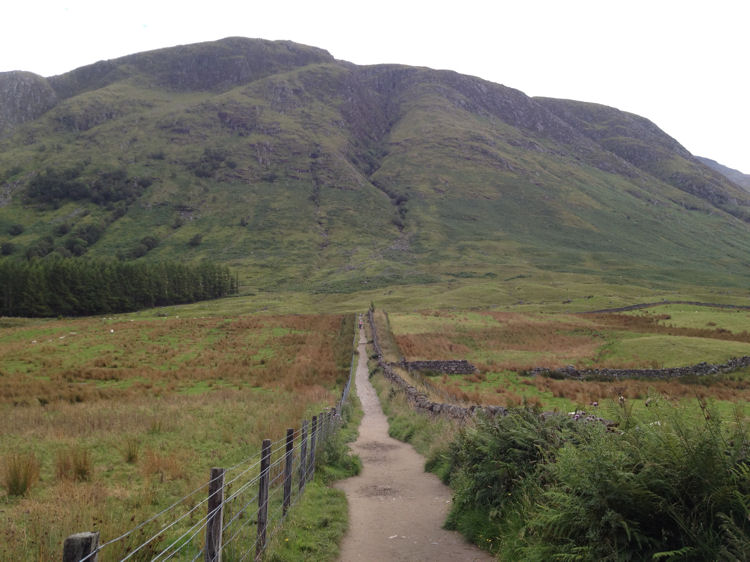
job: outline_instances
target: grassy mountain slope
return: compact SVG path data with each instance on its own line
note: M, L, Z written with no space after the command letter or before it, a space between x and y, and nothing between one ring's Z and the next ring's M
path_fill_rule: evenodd
M95 64L42 82L54 91L54 104L37 115L9 119L0 143L0 242L10 258L52 252L140 259L220 260L240 269L244 285L263 289L347 292L400 283L423 283L470 277L498 279L545 270L578 273L609 282L666 286L680 283L741 286L748 273L748 194L698 161L647 120L594 104L530 98L517 90L451 72L392 65L362 67L334 60L324 51L291 43L232 38L221 41L154 51Z
M721 164L711 159L703 157L696 157L705 165L717 171L736 184L748 191L750 191L750 175L728 167Z

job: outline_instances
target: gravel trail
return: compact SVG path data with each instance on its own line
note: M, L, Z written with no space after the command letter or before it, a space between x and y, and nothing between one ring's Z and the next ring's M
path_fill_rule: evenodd
M355 382L364 412L357 441L350 446L352 450L362 458L363 469L360 475L337 483L336 487L346 493L349 505L349 529L343 541L340 560L345 561L432 561L491 561L492 557L464 540L459 533L441 529L451 503L452 493L435 475L424 472L424 458L409 445L388 436L388 424L374 389L368 380L367 359L364 334L360 331L359 358Z

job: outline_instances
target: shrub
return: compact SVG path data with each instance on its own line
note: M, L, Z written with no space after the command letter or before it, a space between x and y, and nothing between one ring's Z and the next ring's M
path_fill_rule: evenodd
M8 233L12 236L16 236L22 234L24 231L24 226L20 224L17 223L12 225L8 228Z
M650 408L635 416L626 406L613 413L619 427L616 432L597 422L574 421L564 416L540 416L533 410L513 410L508 416L481 421L463 430L436 467L455 489L455 498L447 526L458 529L477 544L497 551L502 559L547 560L641 560L664 559L699 560L742 559L750 547L750 437L744 421L739 418L725 425L702 403L698 413L655 401Z
M561 449L555 462L546 466L545 477L550 484L540 493L527 521L528 542L527 556L579 556L584 559L601 560L678 558L682 560L706 560L742 558L750 536L750 478L747 428L737 419L727 434L718 418L702 406L706 419L696 422L691 413L666 405L659 405L636 417L626 412L619 421L623 431L612 433L594 424L584 446L570 442Z
M34 453L11 453L5 458L3 476L3 484L9 496L22 496L27 494L34 483L38 480L40 467L38 459Z
M526 480L541 478L541 470L544 464L554 459L556 453L567 440L580 439L579 434L583 426L566 417L558 416L543 416L540 410L529 408L509 410L508 415L478 419L476 424L463 429L438 463L441 467L438 471L442 479L455 489L455 497L446 526L460 531L470 540L478 542L497 535L499 524L507 503L517 500L518 492L526 489Z

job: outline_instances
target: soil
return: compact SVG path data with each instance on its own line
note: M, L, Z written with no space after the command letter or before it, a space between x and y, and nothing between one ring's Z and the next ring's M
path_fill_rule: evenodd
M491 556L465 541L459 533L442 529L451 502L452 492L435 475L424 472L425 459L409 445L388 437L388 424L368 375L364 333L360 331L359 358L355 381L358 395L365 413L359 428L359 437L351 446L352 451L360 456L364 467L360 475L337 483L336 487L346 493L349 505L349 529L342 543L340 561L451 561L487 561L494 560Z

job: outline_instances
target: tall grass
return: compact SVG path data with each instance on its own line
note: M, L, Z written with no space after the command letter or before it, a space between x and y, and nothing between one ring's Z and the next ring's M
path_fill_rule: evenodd
M114 538L204 483L212 466L231 466L256 454L263 438L279 439L288 427L299 427L300 422L335 402L350 364L343 365L343 355L351 358L352 328L342 328L341 316L240 317L234 318L166 318L154 317L137 320L124 317L67 320L27 321L5 328L0 338L0 453L2 484L6 486L6 465L38 467L39 479L27 478L26 492L0 497L0 560L51 560L59 557L63 540L72 533L99 530L103 540ZM19 450L32 450L37 461L35 465L14 453ZM35 472L15 470L14 482Z
M90 481L93 475L92 458L89 451L80 447L75 447L70 449L58 451L55 466L56 477L61 480L82 481Z
M3 467L3 484L7 492L8 496L24 496L29 492L34 483L38 480L40 467L39 461L34 453L9 453L4 460Z

